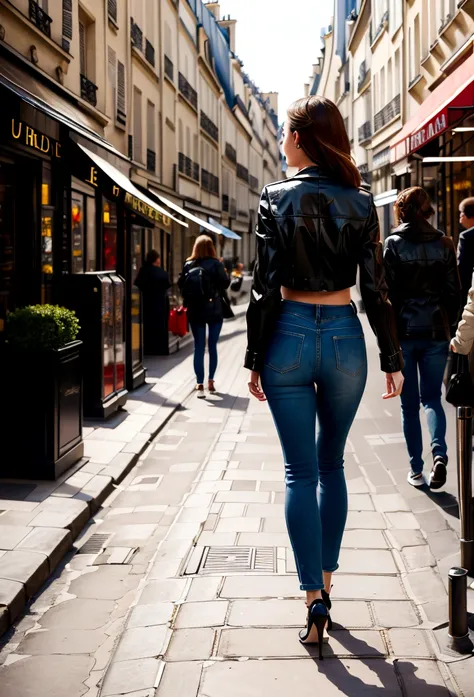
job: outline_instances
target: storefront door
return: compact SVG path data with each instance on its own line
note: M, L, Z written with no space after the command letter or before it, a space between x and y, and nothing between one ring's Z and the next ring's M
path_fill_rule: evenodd
M14 308L14 281L15 259L15 170L14 166L0 161L0 332L4 330L6 314Z

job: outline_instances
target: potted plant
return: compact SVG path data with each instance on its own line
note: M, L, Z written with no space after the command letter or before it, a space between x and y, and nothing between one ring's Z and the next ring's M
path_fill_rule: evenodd
M2 361L3 365L0 394L3 415L0 421L0 433L3 453L0 462L0 477L44 479L55 479L83 456L82 426L82 390L81 341L76 340L80 327L75 312L62 307L51 305L36 305L21 308L9 314L7 318Z

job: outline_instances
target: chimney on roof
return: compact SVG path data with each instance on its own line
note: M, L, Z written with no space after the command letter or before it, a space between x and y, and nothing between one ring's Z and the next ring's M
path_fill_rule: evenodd
M277 115L278 113L278 93L276 92L270 92L266 93L262 93L262 97L264 100L268 100L270 106Z
M229 15L218 22L221 27L227 30L230 50L235 54L235 46L236 26L237 20L231 19Z
M219 2L207 2L205 5L209 11L213 14L216 20L219 21L220 19L220 7Z

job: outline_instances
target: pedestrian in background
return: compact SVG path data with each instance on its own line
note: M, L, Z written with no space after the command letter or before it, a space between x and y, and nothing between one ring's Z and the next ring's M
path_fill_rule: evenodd
M140 269L134 284L142 291L143 304L144 352L148 355L168 355L169 351L168 333L169 305L168 290L171 286L168 272L162 268L160 253L153 249L148 252L145 263Z
M420 402L424 407L431 439L431 447L433 462L428 482L431 489L436 490L442 487L446 481L448 460L446 438L446 419L441 400L442 383L449 351L449 343L454 333L460 309L461 290L453 241L431 225L428 220L434 213L427 193L420 187L412 187L400 192L394 207L395 217L398 225L385 240L384 259L390 299L395 310L405 365L403 372L405 379L401 399L403 429L409 455L410 467L408 482L417 488L425 483L422 434L420 419Z
M188 317L194 339L194 369L196 377L196 390L200 399L204 397L204 380L205 374L204 359L206 343L206 329L208 334L209 365L208 382L208 390L212 393L216 392L214 379L218 363L217 345L222 327L224 316L224 303L222 297L231 282L223 264L219 261L214 244L211 238L206 235L201 235L196 240L192 254L186 262L178 282L179 287L182 292L184 303L188 310Z
M474 197L462 200L459 207L459 219L460 225L466 230L460 234L458 248L458 260L459 272L462 289L462 305L466 303L467 298L471 285L472 277L474 270Z
M403 386L402 359L392 307L387 298L379 234L379 223L371 194L360 188L360 173L351 158L351 148L342 117L334 102L318 95L299 100L289 107L283 146L289 167L296 167L299 173L284 181L263 187L256 226L257 257L248 315L248 347L244 366L250 369L250 393L261 401L268 400L282 446L286 471L286 519L302 590L306 592L308 612L307 627L299 633L302 643L319 643L320 657L325 626L331 627L329 615L332 574L336 571L347 514L347 491L343 467L345 443L366 385L367 363L364 336L350 292L359 266L361 293L371 326L377 335L381 356L381 367L386 376L386 399L399 395ZM316 443L316 418L320 424Z

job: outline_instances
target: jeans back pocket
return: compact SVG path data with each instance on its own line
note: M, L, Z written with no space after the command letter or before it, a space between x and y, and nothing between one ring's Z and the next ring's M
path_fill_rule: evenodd
M296 369L300 366L301 358L305 336L304 334L284 330L280 329L276 329L273 333L267 353L265 365L279 373L286 373Z
M363 334L358 335L340 336L333 336L336 362L336 366L338 370L350 376L357 376L365 365L367 361L365 340Z

